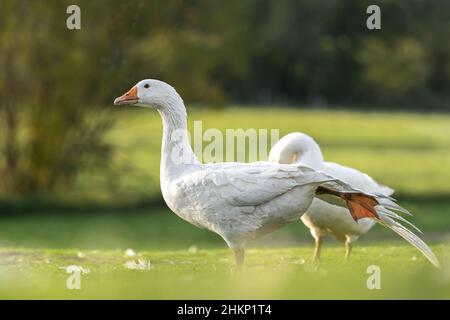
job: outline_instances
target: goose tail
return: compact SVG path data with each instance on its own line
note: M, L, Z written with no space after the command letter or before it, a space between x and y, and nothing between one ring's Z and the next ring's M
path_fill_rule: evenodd
M438 259L430 248L423 240L410 230L389 215L388 215L382 210L377 209L378 214L380 219L374 219L379 223L388 228L397 234L408 242L420 251L428 260L432 264L436 267L440 269L440 264ZM411 226L417 230L418 230L415 226L402 217L398 216L400 221L404 221Z
M333 204L347 207L355 221L364 218L370 218L387 228L388 228L404 239L420 251L428 260L432 264L436 267L440 268L440 264L436 256L424 241L401 223L407 225L421 233L419 229L403 217L395 212L399 212L408 215L412 215L409 211L397 204L394 199L389 196L381 194L371 194L357 190L337 179L335 180L326 182L317 188L316 193L316 197Z

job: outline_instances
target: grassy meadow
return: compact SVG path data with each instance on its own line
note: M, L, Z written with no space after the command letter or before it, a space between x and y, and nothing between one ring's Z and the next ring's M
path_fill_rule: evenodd
M202 129L216 128L224 132L228 128L278 129L281 137L290 132L301 131L314 137L322 149L325 159L349 165L368 173L376 179L396 189L396 192L406 196L422 197L438 197L450 195L450 116L441 114L390 113L287 109L259 108L245 108L237 106L215 111L199 109L188 110L188 126L192 133L194 121L202 120ZM162 127L159 115L152 110L131 107L124 110L115 110L118 121L116 126L107 137L117 149L111 167L89 172L80 176L77 193L92 194L92 186L98 183L102 190L107 190L106 186L115 191L114 197L122 195L127 198L140 196L145 197L159 196L159 167ZM94 197L101 196L95 191Z
M322 262L318 267L311 262L313 244L307 229L300 223L293 224L251 244L245 269L237 274L231 272L232 256L218 236L190 225L171 213L162 203L159 188L159 164L162 127L159 115L152 110L131 108L113 109L116 124L106 138L114 147L113 160L97 167L90 167L81 173L70 190L62 190L59 195L22 199L3 199L0 203L0 298L290 298L450 298L450 164L450 116L441 114L392 113L235 107L213 111L196 107L188 111L190 129L194 120L202 120L203 129L216 128L223 131L227 128L279 129L280 136L293 131L301 131L313 136L321 146L325 159L355 167L369 174L380 182L394 188L400 204L415 214L410 220L424 231L423 238L430 243L443 264L442 271L432 268L416 250L378 225L355 244L354 253L349 264L343 261L343 247L331 239L326 242ZM68 290L65 286L67 275L64 267L77 264L90 271L82 277L82 290ZM366 286L367 268L371 264L379 265L382 271L382 290L368 290ZM126 248L133 248L133 254L126 253Z

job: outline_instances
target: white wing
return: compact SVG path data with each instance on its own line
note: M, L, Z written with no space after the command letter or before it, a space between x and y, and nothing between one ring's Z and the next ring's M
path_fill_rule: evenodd
M306 166L298 165L286 165L265 162L247 163L228 163L206 164L204 170L191 174L187 177L183 177L183 182L186 188L192 188L199 184L212 187L228 199L229 204L235 206L257 206L268 202L277 197L284 194L297 187L312 184L317 186L325 182L334 180L336 179Z

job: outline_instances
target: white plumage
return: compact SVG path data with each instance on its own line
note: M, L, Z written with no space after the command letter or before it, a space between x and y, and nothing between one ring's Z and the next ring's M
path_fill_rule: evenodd
M378 194L388 197L395 193L393 189L379 184L368 175L355 169L332 162L324 161L320 147L310 136L299 132L295 132L282 137L273 147L269 155L269 161L282 164L302 164L326 173L343 181L355 188L373 194ZM331 234L337 239L344 242L346 247L346 259L350 255L352 243L360 236L368 232L377 220L370 218L364 218L356 221L352 218L348 209L336 206L315 198L306 213L302 215L301 220L310 230L311 234L315 240L314 260L318 260L323 239L327 234ZM419 238L390 218L390 212L385 213L389 216L383 218L378 222L391 229L424 252L433 264L438 265L437 261Z
M258 237L296 220L307 210L315 195L328 202L343 206L350 205L360 208L368 214L385 215L378 209L404 210L388 198L381 195L366 194L331 176L300 164L282 164L266 162L260 162L248 164L236 163L202 164L195 157L187 137L186 110L182 100L173 87L161 81L148 79L141 81L125 94L114 101L115 105L127 105L132 104L147 107L154 107L161 115L163 122L163 134L160 176L162 194L169 208L183 219L199 227L208 229L220 235L234 251L237 265L241 265L244 257L244 248L247 241ZM377 203L375 212L374 202Z

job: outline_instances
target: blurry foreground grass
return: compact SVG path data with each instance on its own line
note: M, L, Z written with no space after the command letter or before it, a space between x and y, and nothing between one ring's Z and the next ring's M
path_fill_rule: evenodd
M413 248L404 246L383 245L358 248L349 263L343 262L342 248L329 248L324 249L322 262L318 268L310 260L310 248L272 249L248 249L246 267L239 273L231 272L232 258L230 252L223 249L170 251L143 251L130 258L122 250L108 251L0 249L0 298L77 298L174 299L304 299L325 298L344 299L348 298L361 299L409 299L450 298L449 247L441 245L432 247L445 264L441 270L431 267ZM88 273L81 276L81 290L67 290L66 285L66 268L70 265L82 266ZM381 290L371 290L367 289L367 268L371 265L378 265L381 271Z

